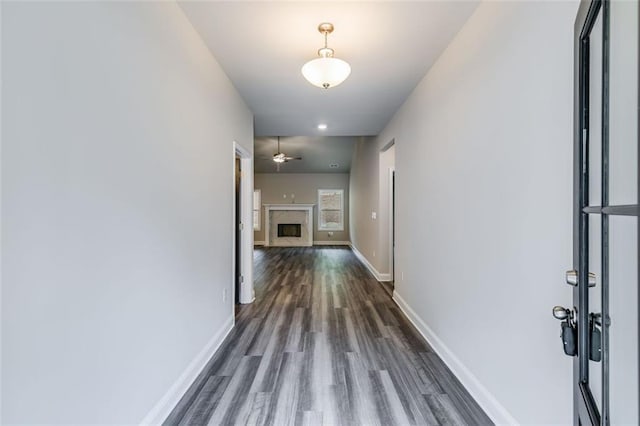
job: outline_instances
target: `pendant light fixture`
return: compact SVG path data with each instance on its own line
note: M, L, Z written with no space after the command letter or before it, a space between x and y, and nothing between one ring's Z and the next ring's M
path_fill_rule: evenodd
M302 67L301 71L303 75L309 82L315 86L326 89L339 85L348 77L351 71L350 65L345 61L334 57L334 50L327 47L327 40L328 34L332 33L334 29L333 23L321 23L318 27L318 31L324 35L324 47L318 50L319 57L308 62Z

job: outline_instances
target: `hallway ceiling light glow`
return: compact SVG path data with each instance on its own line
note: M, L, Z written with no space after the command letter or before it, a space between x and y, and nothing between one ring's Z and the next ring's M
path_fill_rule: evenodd
M334 28L333 24L329 23L321 23L318 27L318 31L324 35L324 47L318 50L319 58L314 59L304 64L301 70L303 75L312 85L326 89L339 85L350 75L351 69L350 65L345 61L334 57L334 50L327 47L327 35L333 32Z
M325 130L327 129L327 125L325 124L318 124L317 128L320 130Z

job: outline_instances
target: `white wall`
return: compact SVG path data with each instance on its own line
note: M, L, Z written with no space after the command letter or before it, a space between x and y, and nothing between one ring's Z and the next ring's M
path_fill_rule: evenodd
M392 280L389 248L391 233L390 235L389 170L395 167L395 148L393 140L385 140L380 137L363 137L357 141L352 159L350 179L351 203L350 209L352 228L351 236L352 246L366 261L377 279L384 281Z
M359 251L377 271L375 262L378 249L378 233L377 220L372 218L372 212L378 212L378 190L379 186L378 165L378 150L375 144L375 138L363 137L358 139L354 148L350 174L350 221L351 225L350 236L353 248Z
M351 195L350 211L352 247L367 265L376 278L381 281L392 281L389 248L390 235L389 169L394 168L395 158L395 148L392 141L387 140L381 145L381 139L374 137L362 137L357 141L352 159L350 179L349 183Z
M222 289L232 290L232 195L233 139L252 150L252 115L176 4L163 2L27 3L3 3L2 22L2 230L2 423L131 424L141 421L213 338L230 326L233 317L232 304L222 302Z
M572 422L571 359L562 354L559 323L551 317L552 306L571 302L571 289L564 282L564 271L571 266L573 27L577 6L576 2L483 2L377 139L370 141L374 152L395 138L396 188L396 290L399 300L472 392L497 421L516 421L528 424L566 424ZM375 182L366 196L363 184L352 180L352 200L366 199L379 191ZM353 225L353 241L362 241L361 229ZM363 177L368 172L355 168Z

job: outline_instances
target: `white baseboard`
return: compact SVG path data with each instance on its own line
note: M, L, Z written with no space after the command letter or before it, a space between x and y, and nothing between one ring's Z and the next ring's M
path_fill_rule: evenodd
M349 246L352 244L348 241L315 241L314 239L313 245L316 246L325 246L329 245L344 246Z
M381 273L376 270L373 266L355 246L351 245L352 250L356 256L367 268L374 276L378 281L391 281L391 275L388 273Z
M392 281L391 275L387 273L377 273L377 280L383 282L387 282Z
M159 425L163 423L180 400L219 348L227 336L233 328L233 316L231 316L194 359L161 399L149 412L140 423L140 425Z
M346 246L350 246L352 242L346 241L313 241L313 245L316 246L333 245ZM254 246L265 246L265 241L254 241ZM308 245L304 245L302 246L306 246ZM271 245L274 246L275 248L275 245Z
M402 311L425 339L480 406L496 425L517 425L519 424L513 417L464 365L433 331L416 313L404 299L394 290L393 299Z

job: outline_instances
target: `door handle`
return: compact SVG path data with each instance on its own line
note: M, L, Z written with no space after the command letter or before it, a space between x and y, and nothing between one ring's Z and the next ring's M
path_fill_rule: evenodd
M575 270L568 270L570 271L566 271L566 283L573 286L577 286L578 284L578 272ZM590 272L588 274L588 286L591 287L595 287L596 285L596 276L594 273Z

